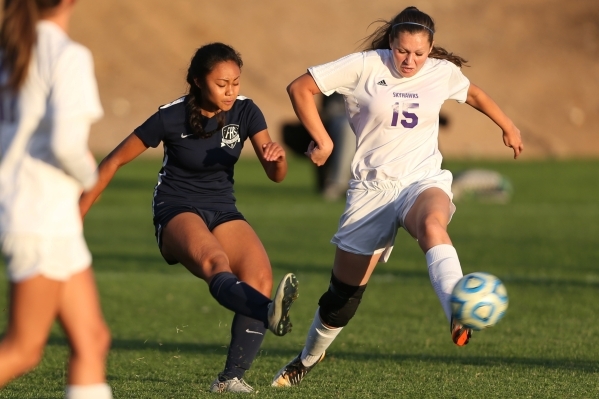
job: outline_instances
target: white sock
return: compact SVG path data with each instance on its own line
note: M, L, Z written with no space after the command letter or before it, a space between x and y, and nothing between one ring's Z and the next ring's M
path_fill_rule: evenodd
M457 253L453 246L446 244L441 244L429 249L426 253L426 257L431 283L440 301L449 322L452 314L450 302L451 293L455 285L463 276Z
M344 327L331 328L324 325L320 319L319 312L320 308L317 308L312 325L309 330L304 349L303 350L301 356L302 363L307 367L311 366L317 362L325 351L331 344Z
M100 384L86 385L67 385L65 399L113 399L111 388L105 383Z

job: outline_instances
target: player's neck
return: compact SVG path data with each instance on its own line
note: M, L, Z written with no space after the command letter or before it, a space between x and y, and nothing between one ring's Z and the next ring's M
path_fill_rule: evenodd
M221 110L217 108L218 109L212 110L206 110L202 108L200 108L200 112L202 115L203 116L207 118L211 118L221 112Z
M41 20L51 22L58 26L62 30L66 33L68 33L69 27L69 23L72 12L72 9L62 9L56 12L42 16Z

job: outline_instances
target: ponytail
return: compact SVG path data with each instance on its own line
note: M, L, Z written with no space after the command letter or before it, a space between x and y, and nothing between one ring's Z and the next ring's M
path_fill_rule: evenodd
M2 52L0 63L0 72L6 72L10 73L3 89L7 88L13 91L18 91L26 79L29 65L33 48L36 42L36 24L40 17L41 13L60 4L60 0L5 0L0 31L0 49Z
M457 66L461 68L463 66L469 66L465 65L468 61L460 56L450 52L441 47L433 46L431 53L429 54L429 58L443 59L453 63Z

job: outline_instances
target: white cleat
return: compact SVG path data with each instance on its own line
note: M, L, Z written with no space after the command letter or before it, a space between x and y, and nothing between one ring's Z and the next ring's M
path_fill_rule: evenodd
M220 374L212 383L210 387L210 391L214 393L250 393L254 392L254 389L242 379L235 378L222 381Z
M288 273L283 278L279 284L273 300L269 305L268 312L268 327L271 332L278 336L282 336L291 331L292 324L290 323L289 312L290 308L293 303L298 297L298 282L296 277L293 273Z

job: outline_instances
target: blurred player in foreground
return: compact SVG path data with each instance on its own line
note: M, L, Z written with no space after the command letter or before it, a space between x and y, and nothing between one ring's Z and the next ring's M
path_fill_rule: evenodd
M297 296L297 280L293 274L287 274L280 283L273 301L269 299L272 287L272 274L270 262L261 241L236 207L233 192L234 165L238 160L245 141L249 138L269 178L276 183L282 181L287 173L286 155L282 147L271 140L263 114L251 99L239 95L242 59L234 49L222 43L212 43L197 49L187 73L188 94L162 107L132 133L100 163L98 184L79 200L83 216L120 167L136 158L149 147L156 147L163 142L164 158L153 197L153 212L156 237L161 254L168 264L181 263L194 275L206 281L213 296L221 305L235 312L231 328L232 336L225 367L209 388L214 392L252 392L253 388L243 380L243 375L250 367L260 348L267 328L280 337L290 331L289 308Z
M347 197L346 207L332 241L337 247L329 289L321 298L303 350L274 377L273 386L295 386L324 357L325 351L356 312L369 279L377 263L387 261L399 227L403 227L415 238L426 256L431 282L446 315L454 344L461 346L468 342L472 331L453 321L449 300L453 287L462 276L460 263L447 231L447 226L455 210L451 194L452 173L440 168L442 157L438 149L439 110L444 101L450 99L465 102L485 114L501 128L505 145L513 149L514 157L519 156L523 148L519 130L490 97L461 74L460 67L467 61L434 45L435 26L431 18L414 7L408 7L371 35L368 51L352 54L330 63L314 67L291 83L288 90L295 112L314 140L306 153L315 164L322 165L331 153L333 145L317 113L313 95L320 93L327 95L337 92L344 95L350 123L357 137L357 149L351 167L353 175Z
M91 265L91 256L84 240L78 202L81 191L91 189L97 181L96 164L87 146L90 125L102 116L91 52L73 41L66 35L75 0L5 0L0 35L0 235L2 251L6 258L10 285L10 302L8 328L0 347L0 386L31 369L40 361L53 321L58 318L67 336L71 350L68 368L66 397L70 399L112 399L111 389L105 382L105 360L110 344L110 333L103 319Z

